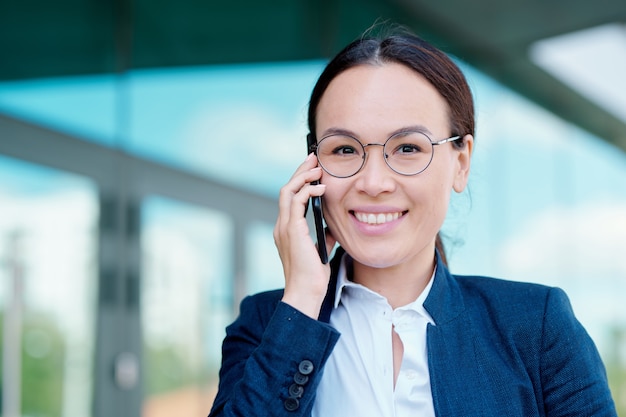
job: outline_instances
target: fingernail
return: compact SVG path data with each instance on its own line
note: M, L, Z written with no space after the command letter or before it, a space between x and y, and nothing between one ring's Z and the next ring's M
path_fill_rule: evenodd
M313 152L312 152L308 154L306 159L307 161L312 159L314 154Z

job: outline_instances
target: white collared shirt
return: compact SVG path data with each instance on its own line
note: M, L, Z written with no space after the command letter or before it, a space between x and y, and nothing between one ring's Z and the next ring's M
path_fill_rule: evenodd
M325 366L312 413L312 417L344 416L435 417L428 368L426 340L427 323L435 324L423 305L432 285L434 273L426 287L414 302L393 310L386 298L361 285L347 280L346 263L350 258L344 254L338 275L334 310L331 315L330 324L340 332L341 336ZM401 366L394 391L394 376L392 342L392 331L396 331L402 341L404 350Z

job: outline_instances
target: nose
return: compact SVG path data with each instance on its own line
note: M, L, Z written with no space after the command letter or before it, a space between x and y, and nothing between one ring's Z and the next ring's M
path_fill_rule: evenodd
M385 192L390 192L394 190L396 185L394 177L395 173L387 166L384 155L384 149L382 144L369 144L364 146L367 148L366 159L364 165L357 175L355 185L358 190L372 196L376 196Z

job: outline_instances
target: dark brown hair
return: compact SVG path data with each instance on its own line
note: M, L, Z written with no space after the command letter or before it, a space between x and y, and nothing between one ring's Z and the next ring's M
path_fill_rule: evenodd
M406 66L422 76L436 89L446 102L449 110L450 132L453 136L470 134L474 136L475 130L475 120L473 98L465 77L459 68L445 53L414 34L404 32L383 37L364 37L354 41L337 54L327 65L317 81L310 97L308 113L308 125L310 133L316 138L316 124L317 108L322 96L333 79L341 73L350 68L360 65L382 65L386 63L398 63ZM438 233L436 240L436 246L444 263L448 264L441 238ZM464 141L454 141L454 146L464 147Z

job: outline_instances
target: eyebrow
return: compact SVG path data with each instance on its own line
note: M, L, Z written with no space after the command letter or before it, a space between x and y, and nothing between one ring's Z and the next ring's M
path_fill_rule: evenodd
M432 133L427 127L418 124L414 125L404 126L395 130L390 133L387 137L390 137L400 133L409 132L418 132L423 133L427 135L432 135ZM354 132L348 129L341 128L337 127L332 127L327 129L322 133L321 138L334 135L343 135L353 137L359 139L358 135Z

